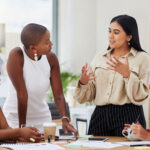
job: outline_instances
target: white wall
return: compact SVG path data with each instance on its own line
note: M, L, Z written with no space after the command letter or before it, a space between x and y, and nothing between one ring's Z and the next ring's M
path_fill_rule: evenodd
M138 24L139 30L139 34L142 48L146 50L148 50L148 37L150 17L150 11L149 7L150 5L150 1L148 0L128 0L124 1L118 0L95 0L97 1L97 5L96 11L97 9L96 15L97 13L96 23L97 27L96 31L96 44L97 42L96 49L97 51L106 48L108 43L107 38L108 27L111 19L117 15L126 14L130 15L136 18Z
M65 70L74 72L79 73L81 69L81 66L86 62L91 60L94 56L96 52L96 35L95 37L96 31L96 1L94 0L60 0L59 3L59 37L58 45L59 51L59 57L60 63L63 68L64 68L65 65Z
M74 72L80 73L81 67L86 61L90 62L91 60L98 51L106 49L108 45L107 34L110 21L114 16L122 14L127 14L132 16L136 18L138 24L139 30L140 39L142 47L147 51L149 47L148 41L149 37L148 32L149 34L150 11L149 7L150 5L150 0L128 0L124 1L116 0L59 0L59 19L58 52L59 58L61 63L65 63L68 69Z
M5 44L6 52L6 56L4 57L8 58L9 53L12 49L16 47L21 46L20 35L20 33L6 32L5 37L6 44L5 42L6 46Z
M105 50L107 48L108 44L107 36L109 24L111 19L115 16L122 14L127 14L132 16L136 18L138 24L139 30L139 34L142 48L148 51L149 45L149 34L150 12L150 0L60 0L59 3L59 43L58 41L59 47L58 46L59 54L59 59L61 64L66 63L62 65L66 70L76 73L80 73L82 65L86 62L90 62L96 53L101 50ZM148 120L148 106L146 103L144 106L144 111L146 116L146 120Z

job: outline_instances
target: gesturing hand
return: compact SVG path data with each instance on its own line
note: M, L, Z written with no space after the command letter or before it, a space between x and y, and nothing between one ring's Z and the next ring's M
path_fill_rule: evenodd
M126 57L125 63L123 63L116 58L114 57L113 56L114 60L112 59L108 60L111 61L106 63L110 66L106 68L108 68L109 69L117 72L121 74L124 78L128 78L130 75L129 65L128 61L128 57Z
M81 84L87 84L89 80L91 80L95 79L95 76L92 76L92 72L88 73L87 74L88 68L88 63L86 63L82 68L82 73L80 79Z

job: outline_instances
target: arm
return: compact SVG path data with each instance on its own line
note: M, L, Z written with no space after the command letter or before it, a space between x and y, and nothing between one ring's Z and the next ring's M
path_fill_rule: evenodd
M5 129L9 128L9 126L3 113L0 107L0 129Z
M39 142L40 140L44 138L38 131L36 128L28 127L24 127L26 128L20 128L10 129L12 128L6 129L0 129L0 140L16 140L20 138L20 137L24 139L22 140L29 141L30 141L30 137L31 138L35 139L35 141Z
M3 113L0 107L0 119L1 117L0 126L0 140L6 140L7 138L7 140L15 138L18 138L19 136L19 129L14 129L12 130L9 126Z
M41 140L43 137L42 138L41 134L39 134L37 129L31 127L25 128L20 129L20 128L13 129L9 127L7 122L1 109L0 107L0 121L1 119L0 124L0 140L11 140L9 139L13 140L18 139L20 137L24 138L24 139L28 140L32 137L33 138L37 141Z
M95 97L96 93L95 82L95 76L91 76L93 75L93 72L91 70L93 69L89 68L88 70L87 66L88 68L88 64L85 64L82 68L82 73L79 81L77 85L75 95L75 99L78 100L79 103L83 103L87 101L92 101Z
M144 74L139 77L135 72L131 71L130 76L129 78L124 78L125 82L125 86L127 94L132 103L139 105L142 105L144 101L148 99L150 93L149 89L150 81L150 71Z
M51 52L48 56L47 54L47 56L51 69L51 75L50 80L53 93L55 102L61 116L64 117L62 116L67 116L66 105L66 104L63 92L61 79L59 63L57 58L55 54ZM62 121L62 125L64 130L67 132L67 130L72 130L70 131L74 132L75 136L77 136L77 131L69 124L69 120L64 118Z
M81 104L88 101L92 101L95 97L96 91L95 86L95 82L93 81L88 81L90 82L85 85L83 85L79 82L81 81L79 81L76 88L75 95L75 99Z
M20 128L21 124L25 124L26 122L27 105L28 96L27 91L24 80L23 75L23 62L24 64L23 56L22 52L20 48L14 48L10 53L7 64L7 71L10 79L14 86L16 90L18 101L18 112L19 122L19 126Z

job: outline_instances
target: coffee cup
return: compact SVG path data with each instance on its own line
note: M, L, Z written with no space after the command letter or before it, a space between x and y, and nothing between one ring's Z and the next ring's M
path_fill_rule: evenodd
M44 136L47 141L48 139L49 136L50 138L50 140L55 141L56 127L56 123L52 122L47 122L43 124Z
M126 128L122 130L122 135L128 139L134 141L140 140L140 139L133 135L131 128Z

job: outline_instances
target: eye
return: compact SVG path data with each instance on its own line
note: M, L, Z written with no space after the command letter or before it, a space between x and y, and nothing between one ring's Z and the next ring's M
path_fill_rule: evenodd
M115 31L114 34L117 34L115 35L119 34L119 31Z

